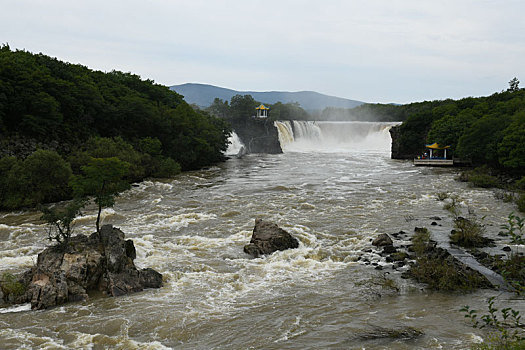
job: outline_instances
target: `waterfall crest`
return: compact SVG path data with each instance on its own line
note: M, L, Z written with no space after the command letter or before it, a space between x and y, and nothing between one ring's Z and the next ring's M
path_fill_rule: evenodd
M344 122L310 121L297 121L276 121L275 124L279 132L279 140L284 151L291 152L319 152L362 151L378 151L385 152L390 151L391 145L391 138L389 132L389 128L400 123L370 122L356 122L358 121Z

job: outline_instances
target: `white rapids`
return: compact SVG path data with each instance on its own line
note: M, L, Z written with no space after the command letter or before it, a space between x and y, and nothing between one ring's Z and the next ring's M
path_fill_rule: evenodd
M26 306L0 310L0 348L95 349L304 349L311 348L349 349L467 348L483 334L471 327L458 310L466 303L480 310L493 291L481 291L467 295L423 292L422 286L406 280L383 258L371 251L370 241L380 233L412 232L415 226L429 226L429 216L440 216L444 228L452 223L435 194L444 192L456 194L484 220L489 238L499 239L499 227L514 208L511 204L495 200L491 191L471 188L455 180L454 169L415 168L410 161L390 160L388 124L276 122L285 153L276 155L246 155L204 170L183 173L172 179L142 182L120 196L114 208L103 210L103 221L121 228L136 245L138 268L151 267L164 274L163 288L116 298L92 295L89 301L73 303L45 311L28 311ZM22 272L33 265L37 255L46 245L46 227L39 220L39 213L30 211L0 213L0 274ZM300 240L299 249L279 252L259 259L252 259L243 252L258 217L276 222ZM426 334L413 340L393 339L367 340L359 336L373 330L376 326L393 329L403 326L420 329ZM75 233L91 233L95 227L96 207L88 207L75 222ZM388 289L380 282L390 278L397 289Z

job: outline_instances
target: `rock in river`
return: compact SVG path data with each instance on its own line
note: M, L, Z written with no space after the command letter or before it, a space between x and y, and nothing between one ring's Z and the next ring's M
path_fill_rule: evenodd
M389 246L393 244L393 242L391 238L386 234L381 234L373 240L372 245L380 247L381 246Z
M253 256L258 257L262 255L267 255L279 250L284 250L293 248L297 248L299 245L299 241L286 231L279 227L274 223L261 220L263 219L256 219L250 243L244 247L244 252Z
M145 288L158 288L162 286L162 275L151 269L138 270L133 261L136 256L135 248L132 240L124 240L124 234L121 230L105 224L101 229L99 234L95 233L90 236L81 235L73 236L65 246L52 246L46 249L38 255L37 264L19 278L19 282L23 287L24 292L10 299L16 303L31 302L32 309L43 309L62 304L69 301L87 300L89 291L100 291L111 296L117 296L133 292L141 291Z

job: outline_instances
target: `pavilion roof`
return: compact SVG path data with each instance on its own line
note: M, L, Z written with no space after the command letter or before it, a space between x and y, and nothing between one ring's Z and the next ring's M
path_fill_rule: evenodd
M431 144L425 145L426 148L435 149L446 149L450 148L450 145L445 146L441 146L437 143L435 143Z

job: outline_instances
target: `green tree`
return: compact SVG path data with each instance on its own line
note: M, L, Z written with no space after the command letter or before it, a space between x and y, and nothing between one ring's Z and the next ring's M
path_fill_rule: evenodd
M310 116L300 105L298 102L289 103L285 103L277 102L271 106L271 112L269 116L269 120L308 120Z
M27 193L32 198L33 204L51 202L57 201L65 197L69 194L68 182L72 173L70 166L59 154L54 151L46 150L37 150L23 161L23 176L27 177L28 188L26 189Z
M230 103L231 118L236 119L241 119L250 117L255 115L255 109L259 103L250 95L236 95L231 98Z
M144 153L148 154L152 156L157 156L161 155L162 151L162 144L160 140L157 138L148 137L141 139L139 142L139 150Z
M519 81L515 76L513 79L509 81L509 89L508 87L507 91L512 92L518 91L519 89Z
M45 150L37 150L24 160L19 160L14 157L5 157L0 160L0 207L8 209L12 209L24 206L34 206L40 203L47 203L57 201L70 195L70 190L68 186L68 182L72 172L68 163L62 159L60 155L53 151Z
M471 113L470 110L465 110L457 115L446 115L443 117L434 121L430 130L427 136L427 143L432 143L436 142L443 146L450 145L453 150L456 148L459 139L462 135L471 125L476 119Z
M228 102L229 101L223 101L223 100L219 98L215 98L213 102L207 109L207 111L211 113L213 115L222 118L226 118L230 117L230 106Z
M105 158L116 157L130 164L129 170L125 177L129 182L139 181L148 175L148 161L151 157L136 150L131 144L127 142L121 137L108 138L102 137L91 137L85 144L82 151L75 152L69 159L74 173L79 173L81 166L86 165L90 162L91 158Z
M129 183L122 178L127 174L130 164L115 157L111 158L92 158L88 165L81 167L83 175L73 176L70 183L76 197L80 198L88 196L94 196L94 201L98 207L98 211L96 223L96 231L100 232L100 219L102 208L114 206L115 198L123 191L130 188Z
M457 153L460 158L472 161L474 165L488 164L494 166L498 166L498 143L501 141L504 129L508 126L510 119L506 116L493 113L489 114L474 122L470 128L465 131L458 141Z
M499 160L504 167L511 168L524 174L525 172L525 110L515 115L514 120L503 133L503 138L501 142L498 146Z
M60 245L65 245L69 240L73 232L73 221L80 212L81 208L85 205L85 200L82 198L78 198L64 206L59 208L50 206L46 207L42 206L40 209L42 213L41 220L44 220L48 225L48 239L51 241L55 241Z

